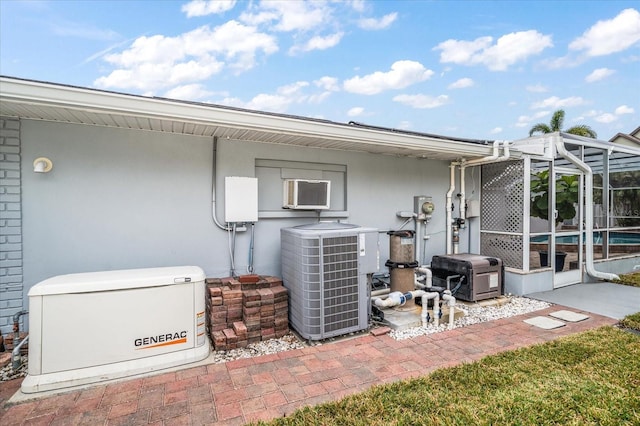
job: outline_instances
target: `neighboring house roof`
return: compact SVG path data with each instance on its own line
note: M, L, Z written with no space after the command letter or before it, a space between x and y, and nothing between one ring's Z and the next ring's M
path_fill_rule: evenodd
M127 94L59 84L0 76L0 115L30 119L152 131L299 146L447 160L464 158L469 159L491 155L493 146L486 141L457 138L364 125L355 122L343 123L311 118L242 109L233 107Z
M618 133L612 137L609 141L610 142L623 145L635 147L640 147L640 126L628 134L622 133Z

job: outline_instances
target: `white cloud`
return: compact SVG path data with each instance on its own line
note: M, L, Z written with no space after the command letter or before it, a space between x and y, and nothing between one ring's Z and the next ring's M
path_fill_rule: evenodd
M352 9L358 12L363 12L365 9L365 1L363 0L350 0L348 3L351 5Z
M454 63L462 65L483 65L494 71L502 71L514 64L525 60L534 55L538 54L548 47L553 46L551 36L542 34L534 30L529 30L507 34L501 37L492 45L493 38L488 36L478 38L472 41L450 39L437 45L433 50L441 50L440 63Z
M385 90L406 88L411 85L428 79L433 75L433 71L426 69L422 64L414 61L404 60L393 63L389 72L376 72L362 77L358 76L345 80L343 84L346 91L351 93L364 94L370 95L379 93Z
M613 19L599 21L580 36L569 44L569 49L581 51L585 51L586 55L593 57L606 55L622 51L634 45L640 41L640 12L632 8L624 10Z
M607 68L599 68L597 69L596 69L588 75L585 79L585 81L590 83L598 81L603 79L615 73L615 71Z
M246 106L249 109L258 110L260 111L285 112L293 100L285 96L279 95L263 94L259 94L252 99Z
M550 114L550 111L540 111L531 116L527 116L523 115L518 117L517 123L514 125L517 127L525 127L529 126L532 122L540 119Z
M440 95L436 97L421 94L413 95L401 94L403 95L398 95L393 98L393 101L397 102L419 109L427 109L439 107L449 103L449 98L445 95Z
M274 94L262 93L255 96L248 102L244 102L236 98L225 98L219 103L249 109L263 111L268 111L280 113L286 112L290 105L297 103L310 102L318 102L318 95L314 96L309 96L302 90L308 87L310 83L303 81L298 81L278 88Z
M363 115L364 111L364 108L362 107L353 107L347 111L347 116L351 117L355 117Z
M332 22L332 9L324 2L282 1L263 0L254 7L250 6L249 10L242 13L240 19L244 22L250 23L254 25L261 24L267 24L273 22L273 30L286 32L293 31L307 31L314 28L322 26L324 22Z
M314 36L301 46L295 46L290 49L290 53L294 54L299 51L306 52L316 50L324 50L336 46L341 40L344 34L345 33L339 32L325 37L319 36Z
M258 32L256 28L243 25L235 21L231 21L212 29L208 26L203 26L174 37L160 35L138 37L126 50L119 53L112 53L104 56L105 60L116 68L109 75L98 78L93 83L99 88L134 88L146 91L152 91L177 85L191 84L205 79L219 72L226 67L241 71L253 68L257 54L271 54L278 50L275 40L272 36Z
M337 78L326 76L325 76L313 82L316 86L328 91L339 91L340 89Z
M548 88L540 84L535 84L537 85L532 85L526 86L526 90L533 93L543 93L548 91Z
M191 100L195 100L202 99L209 96L213 94L212 92L206 90L203 85L199 84L188 84L175 87L171 89L164 94L165 97L173 99Z
M567 55L562 57L552 58L542 60L541 63L544 67L551 70L560 69L571 68L576 67L584 63L586 59L585 57L577 57L574 55Z
M503 128L499 127L494 127L490 132L490 134L498 134L503 132Z
M632 114L635 112L634 108L629 107L626 105L621 105L615 109L615 114L618 115L628 114Z
M553 96L538 102L533 103L531 107L533 109L549 108L556 109L576 106L583 105L586 103L584 99L580 97L575 97L575 96L562 99L556 96Z
M311 103L318 104L322 102L328 98L332 93L331 91L325 91L318 94L313 94L308 97L308 102Z
M212 14L216 14L225 12L233 8L236 4L236 0L193 0L181 6L181 11L186 13L187 17L195 17L204 16Z
M365 30L377 30L384 29L390 26L397 18L397 12L392 13L388 14L379 19L371 18L363 18L358 21L358 26Z
M278 89L278 94L284 95L290 97L296 95L301 92L301 90L309 85L309 83L305 81L299 81L288 85L282 86Z
M433 50L441 50L440 58L440 62L447 63L467 64L468 65L474 64L478 62L476 52L482 51L490 46L492 41L492 37L487 36L478 38L472 41L457 40L451 39L445 41L436 46Z
M474 81L470 78L462 78L453 83L448 86L449 89L458 89L470 87L474 86Z
M610 113L604 113L593 118L598 122L607 124L612 122L618 120L618 117Z

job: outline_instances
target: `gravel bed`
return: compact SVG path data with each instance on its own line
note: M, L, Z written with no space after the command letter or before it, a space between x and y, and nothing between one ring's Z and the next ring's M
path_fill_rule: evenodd
M18 378L25 377L27 374L27 355L22 355L23 364L21 366L17 371L13 371L12 367L12 363L10 362L5 366L0 369L0 382L11 380Z
M223 351L214 351L212 357L213 363L217 364L239 359L249 358L302 348L308 345L299 340L294 334L289 334L277 339L272 339L250 344L245 348L240 348Z
M508 296L508 302L500 306L483 307L479 305L472 305L458 304L457 308L463 311L466 315L454 322L454 329L474 324L523 314L547 308L552 304L523 297ZM280 338L251 344L246 347L224 351L214 351L211 358L215 364L228 362L233 360L249 358L302 348L308 346L307 342L302 341L292 333ZM448 330L448 321L444 316L441 320L441 325L437 327L431 324L425 327L417 327L399 331L394 330L390 332L390 336L397 340L401 340ZM0 370L0 382L26 376L27 366L27 357L23 356L24 363L16 373L11 368L11 363ZM320 342L312 342L313 345L319 345L341 339L335 338ZM358 333L351 333L351 335L358 335Z
M464 312L465 316L454 321L454 328L458 328L480 323L519 315L544 309L552 305L549 303L523 297L512 296L508 296L507 303L500 306L489 306L485 307L478 305L457 304L456 307ZM448 318L443 316L438 327L432 324L398 331L393 329L389 335L396 340L402 340L419 336L441 332L448 330Z

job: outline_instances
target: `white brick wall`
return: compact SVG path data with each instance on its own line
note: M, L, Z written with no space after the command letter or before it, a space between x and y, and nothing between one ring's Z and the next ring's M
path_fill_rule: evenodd
M22 233L21 194L20 149L20 120L0 116L0 330L4 336L12 331L12 316L18 311L26 308L23 304Z

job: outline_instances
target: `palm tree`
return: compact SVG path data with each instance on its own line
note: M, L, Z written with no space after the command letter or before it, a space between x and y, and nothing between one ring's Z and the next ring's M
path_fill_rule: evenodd
M538 123L531 128L528 135L531 136L535 133L544 133L542 134L557 132L562 132L597 139L597 133L587 125L580 125L574 126L564 131L562 130L565 114L564 110L560 109L554 112L549 125L542 123Z

